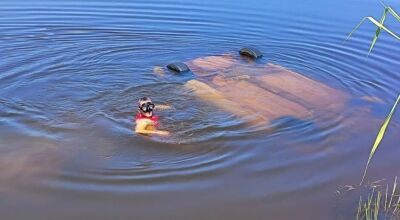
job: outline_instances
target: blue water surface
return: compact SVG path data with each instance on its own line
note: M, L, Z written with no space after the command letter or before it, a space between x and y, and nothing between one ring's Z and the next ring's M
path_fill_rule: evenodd
M382 4L376 0L274 1L249 0L245 1L226 0L212 1L175 0L127 1L43 1L1 0L0 5L0 191L0 219L284 219L354 219L354 208L359 194L343 205L334 193L339 186L358 183L376 133L400 91L400 42L383 31L369 57L368 52L376 27L367 22L346 42L346 37L364 16L372 16L379 20L383 12ZM274 131L269 128L249 127L240 119L196 98L182 85L194 76L179 77L167 71L163 75L156 72L172 62L186 61L205 56L237 52L242 46L254 46L264 53L261 63L274 63L326 84L351 96L343 112L320 123L289 118L273 121ZM137 98L150 95L155 102L173 104L173 111L159 112L165 128L173 132L170 138L151 138L135 135L132 130ZM398 168L400 115L396 112L382 145L374 158L369 175L371 181L382 178L391 179L400 174ZM388 15L386 26L400 34L400 23ZM400 13L400 0L384 1Z

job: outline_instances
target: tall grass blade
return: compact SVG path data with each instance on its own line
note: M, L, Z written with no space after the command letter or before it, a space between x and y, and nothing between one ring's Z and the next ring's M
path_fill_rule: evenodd
M400 196L398 196L398 199L395 205L395 209L394 209L392 214L395 215L400 205Z
M384 209L385 211L388 210L387 204L388 194L388 188L389 188L388 184L386 185L385 198Z
M381 24L372 17L365 17L369 20L375 25L380 28L384 30L397 39L400 40L400 36L391 31L383 25Z
M364 23L367 18L368 17L366 17L362 18L362 19L358 24L349 34L345 40L348 40L353 34L356 30L358 30L359 27Z
M388 9L389 13L393 15L399 22L400 20L400 16L395 12L393 8L390 7L385 4L380 0L380 2L385 9Z
M384 8L389 7L381 0L379 0L379 1Z
M400 195L395 192L398 192L398 184L396 175L393 185L386 184L386 186L374 185L369 185L370 192L364 200L362 196L359 197L356 219L359 220L368 220L391 219L395 219L400 220L400 211L399 213L400 205Z
M389 114L385 120L378 133L373 146L370 153L367 163L365 167L364 173L362 179L360 183L360 185L362 184L365 178L370 162L374 154L381 142L383 138L387 128L392 116L395 111L396 107L398 104L400 100L400 95L399 95Z
M390 14L391 14L399 21L400 21L400 17L393 9L389 7L388 9Z
M345 41L349 39L352 35L367 19L373 23L377 28L375 32L375 34L370 47L368 55L372 52L372 50L374 47L382 30L386 31L388 33L395 38L399 40L400 40L400 36L390 30L384 26L384 23L388 13L392 15L394 17L399 21L400 21L400 17L392 8L387 6L381 1L380 0L381 3L384 7L384 12L379 22L372 17L368 16L363 18L362 19L359 23L350 33L345 40Z
M381 192L378 192L377 197L375 201L374 212L374 220L378 220L379 212L380 204L381 196Z
M360 22L350 33L345 40L348 40L353 34L365 21L367 19L373 23L374 25L378 27L378 28L375 33L375 35L370 48L369 52L371 52L377 40L382 29L388 33L395 38L399 40L400 40L400 36L396 34L384 26L383 23L386 18L387 14L386 10L385 8L385 12L383 16L382 17L383 21L379 22L372 17L368 16L369 17L364 17Z
M375 33L375 35L372 42L369 50L369 54L370 54L377 40L382 29L383 28L378 27ZM387 15L388 11L387 7L386 9L385 7L384 12L381 19L379 23L382 25L383 25Z
M396 190L397 186L397 176L396 176L393 187L392 192L389 203L389 207L392 207L392 202L395 195Z
M357 211L357 215L356 219L358 220L361 219L361 215L360 217L362 209L362 196L360 196L358 207Z

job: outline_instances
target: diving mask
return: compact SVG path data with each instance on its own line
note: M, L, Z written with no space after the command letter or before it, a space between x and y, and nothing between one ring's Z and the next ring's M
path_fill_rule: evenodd
M155 105L154 104L150 102L145 102L147 103L144 103L140 105L139 104L139 109L144 112L147 113L152 112L155 107Z

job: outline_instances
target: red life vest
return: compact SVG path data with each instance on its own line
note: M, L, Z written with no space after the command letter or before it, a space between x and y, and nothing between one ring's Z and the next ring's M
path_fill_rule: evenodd
M159 124L158 123L158 121L159 117L154 115L153 115L150 117L148 117L140 113L137 113L136 117L135 118L136 121L142 119L147 119L151 120L154 124L155 125Z

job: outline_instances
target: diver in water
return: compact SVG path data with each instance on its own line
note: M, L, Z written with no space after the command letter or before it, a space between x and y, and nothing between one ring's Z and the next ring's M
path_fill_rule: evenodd
M156 108L155 104L151 101L151 99L147 97L144 97L139 99L138 104L138 112L135 118L136 124L135 128L135 132L141 134L154 134L166 136L169 135L169 131L157 130L158 120L158 116L155 116L153 110L156 109ZM171 106L161 105L157 105L157 110L158 109L169 109L170 107Z

